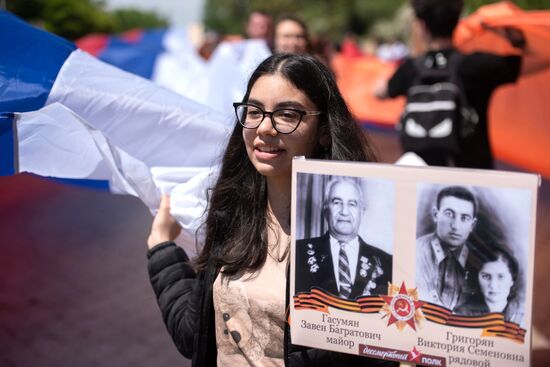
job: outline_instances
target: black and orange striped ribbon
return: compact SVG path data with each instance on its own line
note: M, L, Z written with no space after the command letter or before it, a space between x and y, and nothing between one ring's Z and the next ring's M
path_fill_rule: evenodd
M491 313L479 316L465 316L453 315L451 311L441 306L426 302L422 307L421 310L426 320L443 325L466 328L483 328L482 336L496 336L511 339L520 343L524 343L526 330L522 328L516 323L505 321L503 314L497 313ZM354 301L350 300L346 300L330 294L319 288L313 287L310 292L301 292L294 296L294 308L297 310L303 310L308 309L328 313L328 306L346 311L365 313L378 313L383 307L385 303L381 297L377 296L366 296L358 298Z

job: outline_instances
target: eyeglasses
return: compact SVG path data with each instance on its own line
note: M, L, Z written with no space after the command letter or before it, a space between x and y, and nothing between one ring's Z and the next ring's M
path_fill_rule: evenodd
M290 108L278 109L271 112L265 111L259 107L251 104L237 102L233 104L238 122L245 128L250 129L255 129L260 125L267 115L270 116L271 124L276 131L282 134L289 134L296 130L305 115L319 115L323 112L317 111L306 111Z

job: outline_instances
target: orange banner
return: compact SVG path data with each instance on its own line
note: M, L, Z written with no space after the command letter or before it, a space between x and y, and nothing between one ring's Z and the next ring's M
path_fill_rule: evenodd
M493 96L488 114L491 143L496 158L526 170L539 173L550 179L550 143L550 124L546 121L550 115L550 67L529 76L522 76L516 84L501 87ZM506 26L518 28L523 32L527 41L528 49L523 55L523 63L544 62L550 66L550 11L524 11L509 2L501 2L479 8L476 12L461 21L455 33L455 45L465 52L483 51L501 54L519 53L496 30ZM394 72L396 65L385 63L373 57L352 58L339 55L333 59L333 68L343 95L360 123L372 123L392 127L397 123L404 104L403 98L393 100L379 101L372 94L374 86L381 78L388 79Z

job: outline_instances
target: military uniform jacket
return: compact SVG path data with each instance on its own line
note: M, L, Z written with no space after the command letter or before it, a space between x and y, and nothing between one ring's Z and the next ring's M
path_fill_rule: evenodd
M333 262L340 260L332 257L330 245L330 237L328 232L321 237L299 240L296 244L296 292L310 291L313 286L318 287L334 295L340 296L335 277ZM359 237L359 254L356 269L349 269L355 272L355 279L349 299L354 299L361 296L387 294L388 283L392 281L392 256L382 250L368 244Z

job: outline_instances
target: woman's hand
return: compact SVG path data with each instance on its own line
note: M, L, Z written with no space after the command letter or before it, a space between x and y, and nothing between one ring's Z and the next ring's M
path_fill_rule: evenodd
M151 231L148 238L147 243L149 249L163 242L172 241L181 233L181 227L174 218L170 214L170 195L163 195L161 201L158 211L153 221Z

